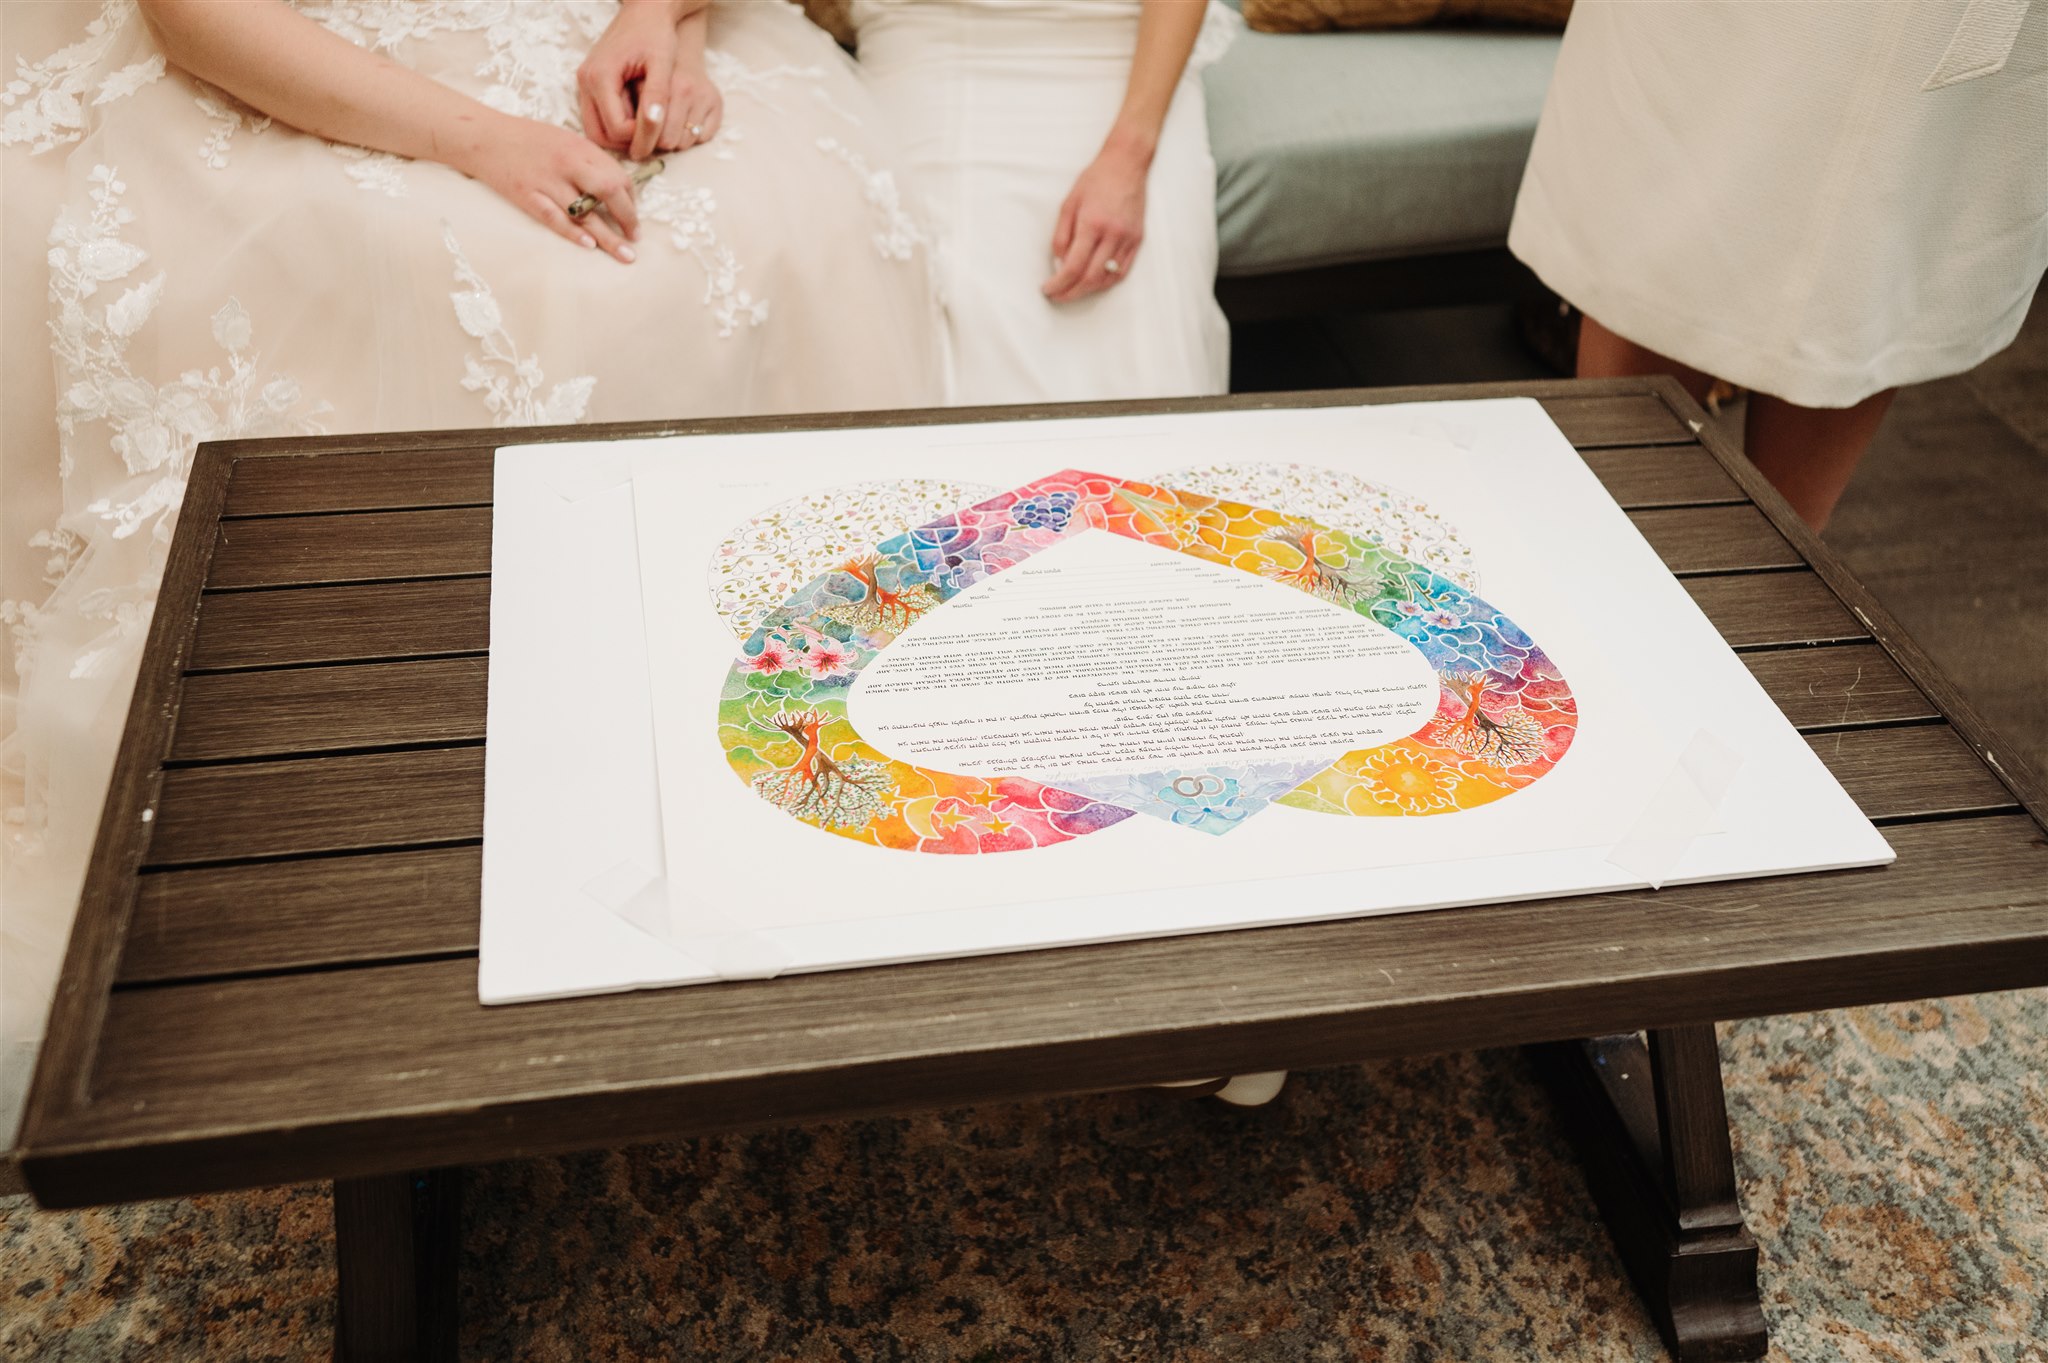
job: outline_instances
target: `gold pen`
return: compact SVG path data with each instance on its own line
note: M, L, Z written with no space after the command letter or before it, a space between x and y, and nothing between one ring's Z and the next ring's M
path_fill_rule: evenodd
M630 183L635 190L641 188L664 169L664 159L654 158L639 165L631 172ZM572 201L565 210L571 219L581 219L600 207L601 201L595 196L587 193Z

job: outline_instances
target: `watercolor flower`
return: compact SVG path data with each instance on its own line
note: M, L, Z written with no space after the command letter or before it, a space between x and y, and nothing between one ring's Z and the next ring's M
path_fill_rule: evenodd
M1373 754L1361 764L1360 775L1375 802L1398 807L1404 814L1423 815L1454 808L1458 775L1451 767L1419 753L1390 748Z
M800 661L803 668L814 679L821 680L843 674L851 669L853 656L843 643L821 634L810 641Z
M749 671L764 675L771 675L789 668L796 659L785 641L771 638L764 642L760 652L744 660L744 665Z
M1393 607L1396 613L1406 619L1414 619L1422 616L1426 608L1413 600L1403 600L1394 603Z
M1459 613L1440 606L1422 614L1422 620L1431 627L1442 630L1454 630L1460 628L1464 623Z

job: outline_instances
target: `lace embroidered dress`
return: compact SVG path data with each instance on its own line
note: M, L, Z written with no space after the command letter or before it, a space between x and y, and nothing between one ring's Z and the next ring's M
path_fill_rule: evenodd
M726 96L725 127L714 142L678 155L639 194L643 234L633 266L573 247L454 170L330 143L279 125L164 63L131 0L59 4L7 0L0 37L0 142L5 184L0 393L0 617L11 630L11 664L0 681L5 859L0 958L0 1146L11 1133L65 940L191 455L199 441L224 437L921 405L941 401L940 317L924 230L900 197L872 106L843 52L782 0L718 4L709 18L710 71ZM615 11L609 0L306 0L297 7L335 31L504 110L576 128L575 68Z
M1051 270L1052 236L1059 207L1099 149L1122 104L1136 48L1142 0L852 0L860 71L889 119L938 225L957 403L985 404L1216 394L1227 390L1229 332L1213 293L1218 257L1215 184L1200 71L1226 49L1241 21L1234 12L1210 2L1200 39L1174 94L1148 176L1144 241L1128 276L1114 287L1079 302L1052 305L1039 292Z

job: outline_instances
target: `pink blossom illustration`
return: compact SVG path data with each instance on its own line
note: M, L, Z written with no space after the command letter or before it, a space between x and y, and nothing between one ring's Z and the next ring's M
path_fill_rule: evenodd
M811 641L801 659L801 665L813 679L824 679L844 674L852 670L853 654L841 642L822 635Z
M796 659L784 641L772 638L766 641L759 653L744 660L744 667L753 672L763 674L773 674L789 668Z

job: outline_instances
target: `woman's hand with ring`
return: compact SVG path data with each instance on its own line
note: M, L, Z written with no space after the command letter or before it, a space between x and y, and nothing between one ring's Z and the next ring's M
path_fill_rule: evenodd
M683 150L711 140L716 136L722 122L723 106L722 92L706 71L701 55L683 52L678 55L672 79L670 100L665 111L664 130L656 144L663 151Z
M568 240L589 249L601 248L625 264L636 258L629 241L637 237L638 222L627 169L589 140L566 130L526 118L494 113L476 142L452 163L463 173L486 184L518 208ZM587 194L604 210L573 219L567 209Z
M583 128L591 142L639 161L652 154L662 134L666 112L674 107L673 91L678 22L670 6L662 4L624 4L588 52L577 73Z
M1045 298L1056 303L1072 302L1110 288L1128 275L1143 239L1148 159L1138 153L1106 147L1078 178L1060 209L1052 242L1055 271L1041 287Z

